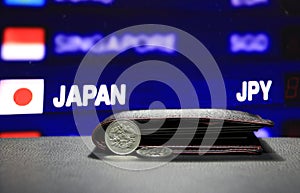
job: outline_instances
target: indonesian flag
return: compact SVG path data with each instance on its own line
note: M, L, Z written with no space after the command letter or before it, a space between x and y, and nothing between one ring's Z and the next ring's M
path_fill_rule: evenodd
M13 60L17 61L18 60L31 60L35 61L42 60L45 56L45 33L43 28L23 27L25 28L17 27L10 27L5 29L3 35L3 39L1 51L1 56L3 60L11 61Z
M26 114L39 114L43 113L44 91L44 79L12 79L8 80L0 80L0 115Z

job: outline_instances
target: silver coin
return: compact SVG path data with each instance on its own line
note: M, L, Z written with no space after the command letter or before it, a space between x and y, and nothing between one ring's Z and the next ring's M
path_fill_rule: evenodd
M108 148L114 153L120 155L124 155L132 153L139 145L141 140L141 135L139 127L132 121L128 120L116 120L111 123L108 126L105 133L105 142Z
M137 154L143 157L152 158L164 158L169 156L172 155L173 152L171 148L160 146L162 147L145 147L141 148L136 151Z

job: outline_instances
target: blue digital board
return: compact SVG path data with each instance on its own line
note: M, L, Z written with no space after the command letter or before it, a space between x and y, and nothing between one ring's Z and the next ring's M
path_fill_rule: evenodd
M300 103L299 97L300 83L300 41L299 4L286 1L253 0L207 1L192 0L188 2L176 0L154 1L146 1L130 0L126 1L110 0L57 0L53 1L33 0L24 1L6 0L2 3L0 13L6 19L0 21L1 40L0 77L0 133L15 132L38 132L43 136L68 136L79 135L72 111L78 112L86 122L86 131L79 134L90 135L95 126L88 121L95 109L100 121L115 112L130 109L169 108L212 108L212 99L219 96L211 96L210 86L204 74L198 70L190 59L178 51L183 40L172 30L157 30L150 33L145 31L109 35L130 26L145 24L160 24L174 27L190 34L203 44L213 56L223 77L226 93L227 109L246 111L273 120L275 124L274 128L264 128L255 134L262 137L277 137L284 136L299 137ZM92 57L111 57L115 55L96 82L91 81L91 77L87 76L85 81L81 85L74 83L79 68L85 59ZM136 69L134 75L118 82L123 74L140 62L157 60L167 62L184 74L187 79L181 78L172 72L159 67L152 68L150 72L142 68ZM156 73L165 81L149 80L136 84L135 80L145 78L150 73ZM195 104L190 98L194 92L198 95L199 104ZM189 91L185 83L188 79L194 89ZM105 65L94 60L89 65ZM182 97L178 96L177 90L186 94ZM183 105L182 100L187 101Z

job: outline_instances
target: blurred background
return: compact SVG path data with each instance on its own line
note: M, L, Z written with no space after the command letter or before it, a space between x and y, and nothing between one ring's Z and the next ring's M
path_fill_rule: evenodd
M275 121L275 128L263 128L255 134L260 137L300 137L300 0L191 0L187 1L179 0L148 1L132 0L2 0L0 14L1 57L0 62L0 137L79 136L73 117L72 108L65 105L57 108L53 103L53 98L60 96L61 85L65 85L67 95L73 83L77 69L85 55L93 45L107 35L123 28L140 24L160 24L169 25L183 30L191 34L204 44L216 60L224 78L227 95L227 109L247 111ZM178 52L152 47L138 47L119 54L112 60L99 80L97 86L104 84L110 87L122 72L136 63L146 60L159 60L171 63L185 73L192 83L198 95L201 108L211 108L211 103L209 90L205 80L189 60ZM182 107L175 92L165 83L154 81L146 81L135 88L129 99L130 109L148 109L154 101L161 101L166 108L193 108L193 106ZM126 45L130 45L137 41L167 42L176 47L176 37L171 31L167 33L158 31L152 34L125 34L107 42L94 53L101 55L118 53ZM102 104L96 108L100 121L112 114L110 105ZM243 81L248 90L252 89L253 97L248 97L243 100L237 97L237 93L242 92ZM185 89L177 78L163 71L169 80L177 82L179 88ZM95 126L87 125L85 135L90 135ZM82 108L82 116L89 117L89 110ZM121 104L116 104L115 108L120 111L124 110ZM130 87L130 81L123 83ZM265 87L266 93L262 93ZM189 95L187 90L187 100Z

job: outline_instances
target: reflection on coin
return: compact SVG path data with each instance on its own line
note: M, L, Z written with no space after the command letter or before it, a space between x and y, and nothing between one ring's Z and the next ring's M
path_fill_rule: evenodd
M108 148L114 153L120 155L124 155L132 153L139 145L141 140L141 135L140 131L138 127L133 121L127 120L116 120L111 123L108 126L105 133L105 142Z
M172 149L171 149L167 147L144 147L142 148L137 150L136 153L141 156L143 157L152 158L164 158L169 156L172 155L173 152Z

